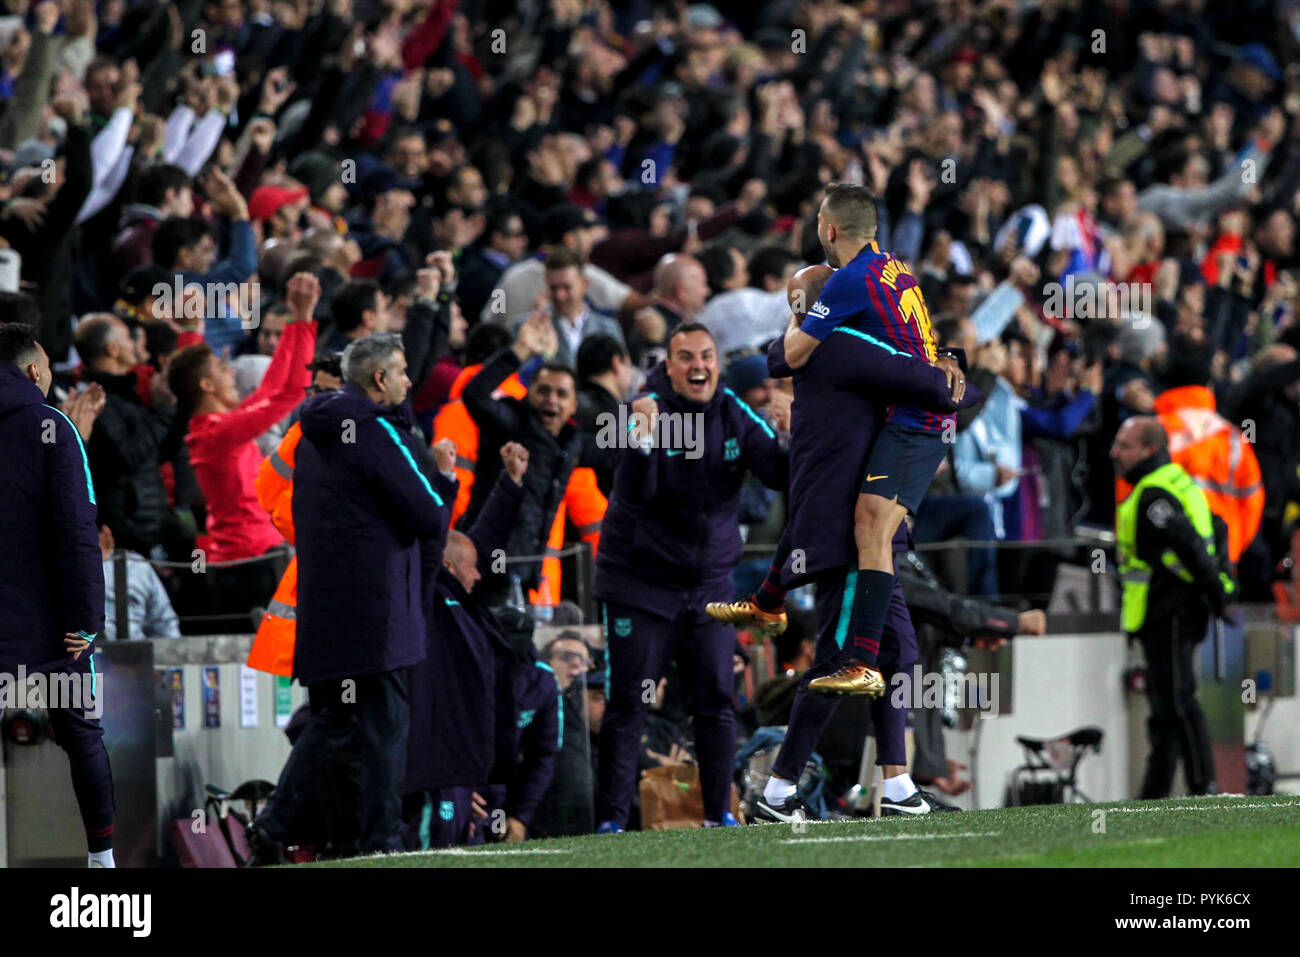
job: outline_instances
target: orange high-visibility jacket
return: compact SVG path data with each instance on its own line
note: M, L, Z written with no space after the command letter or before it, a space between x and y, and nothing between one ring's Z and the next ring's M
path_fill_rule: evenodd
M559 555L564 546L567 519L571 519L581 539L591 544L594 556L599 546L600 530L608 501L598 487L594 471L590 468L575 468L571 474L564 498L557 509L547 542L538 587L530 591L530 602L553 605L561 600L562 573Z
M247 662L249 667L279 675L292 676L294 647L296 636L297 563L296 555L288 565L260 625ZM294 423L275 451L261 463L255 485L260 505L269 513L273 523L291 545L296 540L292 516L293 475L296 457L296 447L302 436L301 425Z
M461 398L465 386L482 367L482 363L464 368L454 381L449 391L449 400L434 418L434 443L448 437L456 443L456 460L455 471L459 481L459 488L450 523L454 527L467 509L470 501L478 452L479 432ZM501 384L499 392L522 399L528 391L515 373Z
M1251 443L1245 440L1240 429L1217 413L1214 395L1207 387L1185 386L1164 391L1155 400L1155 410L1168 436L1170 459L1185 469L1202 489L1212 512L1223 519L1228 529L1230 559L1234 564L1259 531L1265 499L1259 464ZM1125 499L1133 487L1121 479L1117 484L1117 503Z

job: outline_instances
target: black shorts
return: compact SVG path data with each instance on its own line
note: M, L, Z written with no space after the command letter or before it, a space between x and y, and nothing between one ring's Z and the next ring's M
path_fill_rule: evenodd
M914 515L947 451L942 432L920 430L891 422L885 423L871 449L860 492L896 500Z

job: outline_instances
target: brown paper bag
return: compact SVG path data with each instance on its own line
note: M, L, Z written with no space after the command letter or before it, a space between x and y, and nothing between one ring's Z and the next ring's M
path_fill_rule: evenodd
M704 813L698 766L690 764L649 768L643 772L639 784L642 830L697 828L702 826ZM731 797L731 811L741 821L739 812L739 797L733 783Z

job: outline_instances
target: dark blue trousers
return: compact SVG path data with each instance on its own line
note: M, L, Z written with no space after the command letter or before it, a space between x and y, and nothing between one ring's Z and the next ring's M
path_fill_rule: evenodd
M311 715L296 741L277 782L275 794L255 820L257 827L273 839L287 845L305 844L345 851L355 847L359 827L356 791L358 784L359 745L356 708L342 704L342 690L338 681L312 684L308 689ZM344 788L351 792L344 797L337 792Z
M409 702L406 685L407 669L357 678L356 697L361 754L361 853L404 850L402 839L401 790L405 778L409 727Z
M469 833L472 816L472 801L473 787L449 787L424 791L408 797L408 801L418 798L407 817L404 832L406 847L411 850L436 849L482 843L484 830L492 821L481 822L472 838Z
M298 740L281 776L275 807L260 815L257 824L278 841L292 831L295 813L301 810L313 790L319 788L323 769L355 741L360 753L360 852L365 853L404 851L401 790L405 778L409 721L409 701L407 691L407 669L350 679L317 683L308 686L313 719Z
M792 709L786 735L772 770L775 775L797 783L840 699L815 695L808 691L809 681L833 673L847 662L846 645L851 646L848 634L857 570L839 569L817 580L815 604L818 626L815 663L804 675ZM907 713L899 682L908 680L918 657L916 637L903 595L901 580L895 575L877 664L888 685L885 695L869 704L876 740L878 765L906 765L905 736Z
M685 594L677 614L669 618L619 604L605 603L604 618L608 667L607 703L600 736L598 821L612 820L626 827L637 776L637 763L641 752L644 721L669 661L675 660L684 684L692 717L706 820L718 821L730 807L732 766L735 752L735 717L733 708L735 628L718 622L705 613L704 604L717 598L716 587Z
M110 764L99 719L86 716L84 705L92 703L84 699L90 688L94 657L92 653L83 653L77 662L69 658L64 664L46 672L51 675L59 672L78 675L83 697L81 708L49 708L50 726L56 742L68 756L74 792L82 819L90 850L94 852L111 849L115 805ZM95 695L103 694L103 690L95 681Z

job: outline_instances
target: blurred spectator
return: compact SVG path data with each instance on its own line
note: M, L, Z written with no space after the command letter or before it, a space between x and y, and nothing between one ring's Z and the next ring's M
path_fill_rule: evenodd
M1234 565L1259 531L1265 498L1260 467L1252 442L1243 439L1242 429L1217 414L1215 396L1208 386L1213 381L1211 350L1180 341L1163 376L1166 389L1155 398L1154 408L1168 436L1169 459L1186 469L1204 493L1211 511L1227 525L1229 558ZM1121 478L1117 483L1116 501L1124 501L1132 487Z
M480 241L466 248L459 267L461 276L458 293L460 307L472 323L477 323L503 272L509 267L523 259L527 251L529 238L522 219L517 212L501 207L489 215Z
M611 317L594 311L587 306L585 298L589 283L582 271L582 264L575 254L567 250L559 250L548 256L545 266L545 275L549 305L546 310L555 329L558 348L551 360L564 365L574 366L582 342L589 336L604 335L623 342L622 327ZM513 328L517 330L524 320L513 323Z
M593 466L599 490L608 498L612 490L614 469L617 460L614 448L600 448L596 440L602 428L611 422L617 423L619 408L633 392L637 371L621 338L609 335L595 334L585 339L577 353L577 369L579 384L576 420L581 430L597 448L599 463Z
M693 256L670 254L662 259L655 268L650 309L661 317L663 331L656 335L653 331L640 329L633 335L630 345L634 354L638 356L644 347L665 344L678 326L695 320L709 296L708 280L702 265Z
M490 323L480 323L469 336L464 355L465 367L457 370L445 403L439 410L434 420L434 442L449 438L456 444L456 459L455 472L460 483L453 512L452 525L457 525L470 504L478 455L479 428L470 414L462 397L465 386L477 375L485 362L511 343L511 334L502 326ZM503 392L522 399L528 390L517 374L511 374L500 387Z
M496 395L502 383L535 356L554 352L558 348L555 328L545 315L537 312L520 325L514 345L493 357L463 389L465 406L480 432L474 489L464 521L473 522L502 466L496 449L513 440L528 449L530 466L524 480L525 498L506 547L507 556L524 558L509 569L525 588L536 588L544 581L541 558L552 539L558 511L563 505L580 534L595 544L607 502L596 486L590 467L600 464L592 443L588 443L572 418L577 408L577 377L569 366L544 362L529 382L526 399ZM498 575L486 584L499 593L509 584ZM552 605L560 596L553 588L543 604Z
M554 759L554 775L549 787L536 809L531 835L536 837L556 837L592 833L594 829L594 790L592 734L597 730L588 721L589 690L586 678L593 664L591 652L577 631L563 631L542 649L539 659L551 668L560 687L562 706L561 746Z
M388 311L388 298L374 280L351 280L337 290L331 303L331 313L333 329L325 344L326 351L342 351L352 342L370 335L389 331Z
M135 268L153 263L152 238L161 222L172 217L190 217L194 211L191 177L183 170L173 164L155 163L139 173L136 186L136 202L124 205L118 227L120 231L113 242L112 253L115 268L119 275L125 276Z
M951 451L938 470L919 509L913 531L914 541L919 544L937 543L959 538L972 542L992 542L995 537L992 507L986 495L967 489L958 482L954 466L954 455ZM956 420L959 437L978 416L997 382L996 367L1003 354L999 343L980 351L976 349L976 324L971 320L943 320L935 325L939 345L944 348L962 348L972 359L967 380L985 398L972 408L957 413ZM973 595L993 596L999 593L997 558L992 546L967 546L965 559L958 561L960 572L948 569L948 578L965 583L964 592ZM984 363L978 359L983 353Z
M786 292L786 284L799 262L797 255L777 247L766 247L755 252L750 258L745 273L749 279L747 285L715 294L700 312L699 321L709 329L717 341L720 354L725 357L742 350L757 350L767 342L783 333L789 321L790 312Z
M253 440L299 405L312 376L307 367L315 350L316 326L311 314L320 294L319 282L306 273L292 279L288 302L293 314L280 346L259 388L241 403L230 364L216 356L210 346L202 344L182 349L168 366L168 383L190 425L185 441L208 508L206 532L197 539L206 563L238 562L209 569L214 619L206 626L218 632L244 633L251 629L250 609L265 603L275 589L278 572L269 561L248 561L283 543L283 538L257 502L254 483L262 456Z
M130 634L121 637L132 639L181 637L180 625L166 589L154 568L140 555L127 550L125 563L120 567L127 577L123 592L128 598L127 620ZM106 640L117 639L117 576L119 566L114 559L115 543L109 525L103 525L100 530L99 541L102 555L105 586L105 622L103 635Z
M169 503L160 468L162 463L175 455L181 436L173 427L174 415L164 407L146 405L140 393L138 379L133 370L141 361L125 322L109 314L85 316L77 328L76 345L84 364L82 379L103 386L107 400L86 448L97 491L99 523L108 528L122 548L148 556L162 541L162 527Z
M1273 593L1267 586L1289 546L1285 533L1284 506L1288 499L1288 486L1300 465L1300 444L1294 440L1300 433L1300 358L1293 347L1277 343L1258 354L1249 375L1231 391L1223 404L1224 417L1231 423L1240 423L1247 438L1251 436L1264 488L1264 507L1259 534L1240 559L1239 579L1245 601L1270 601Z
M217 261L218 249L211 224L200 217L176 215L163 220L154 231L151 241L154 262L166 269L179 273L185 286L196 284L204 289L205 301L212 302L214 291L247 281L257 270L255 240L249 220L248 205L233 182L219 169L214 169L204 185L209 205L229 223L231 238L230 255L226 260ZM215 350L236 348L245 336L241 315L227 308L221 316L205 312L206 341Z
M542 224L542 239L546 253L563 247L572 252L582 264L582 273L587 283L585 294L593 309L622 318L647 304L645 299L604 270L589 261L592 248L605 231L595 214L576 206L561 206L548 212ZM483 309L481 318L485 321L501 321L512 324L528 315L547 291L544 263L541 258L527 258L505 269Z
M1025 381L1026 344L1023 339L1013 338L1009 344L999 339L984 345L976 354L975 363L993 373L996 379L979 413L965 430L959 432L953 453L953 468L957 487L964 493L983 497L989 506L995 539L1016 538L1020 527L1020 506L1016 495L1021 477L1022 459L1020 410L1025 405L1016 390Z

